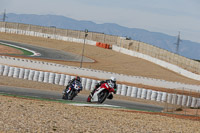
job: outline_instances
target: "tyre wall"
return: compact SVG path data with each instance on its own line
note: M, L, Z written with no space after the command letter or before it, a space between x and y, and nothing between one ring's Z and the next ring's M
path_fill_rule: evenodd
M128 86L124 84L117 84L117 90L116 94L124 96L142 99L150 100L160 102L166 102L172 104L189 107L196 108L196 107L200 107L200 98L183 95L179 95L170 93L163 92L150 90L149 89L139 88L132 86ZM24 79L33 81L37 82L41 82L66 86L70 79L74 78L74 75L68 75L59 73L51 72L39 71L31 69L27 69L23 68L15 67L4 65L0 65L0 75L3 76L8 76L10 77ZM82 78L83 89L90 91L94 89L95 85L100 81L94 79L86 78Z

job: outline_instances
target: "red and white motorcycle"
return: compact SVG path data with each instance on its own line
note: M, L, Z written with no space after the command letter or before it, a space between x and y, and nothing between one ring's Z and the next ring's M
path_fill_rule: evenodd
M114 87L114 83L110 82L111 83L104 83L98 88L96 90L92 96L90 95L88 96L87 101L87 102L91 102L102 103L106 100L106 98L112 99L113 95L114 91L115 93ZM112 98L109 98L110 97Z

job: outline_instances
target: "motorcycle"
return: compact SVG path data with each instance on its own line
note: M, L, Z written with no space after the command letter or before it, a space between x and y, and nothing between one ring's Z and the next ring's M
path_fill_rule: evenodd
M68 86L64 92L63 93L62 99L67 100L73 100L74 97L78 95L77 94L82 90L82 84L79 82L76 81L74 82L70 85L68 85Z
M115 92L114 88L114 84L112 83L104 83L98 88L97 88L92 96L90 95L88 96L87 101L87 102L91 102L102 103L107 99L105 98L112 99L113 95L114 91Z

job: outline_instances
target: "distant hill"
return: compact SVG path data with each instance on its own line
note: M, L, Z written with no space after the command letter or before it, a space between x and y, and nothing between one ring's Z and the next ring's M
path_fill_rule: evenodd
M8 17L6 21L11 22L23 23L36 25L45 26L55 26L58 28L66 29L79 30L83 30L88 29L89 31L105 33L106 34L121 36L125 37L129 37L134 40L137 40L148 43L150 44L175 53L176 46L175 44L177 40L177 36L171 36L166 34L155 32L151 32L143 29L133 28L129 28L125 27L112 23L97 24L93 22L89 21L82 21L74 20L74 19L62 16L52 15L45 15L23 14L16 14L10 13L6 15L8 16ZM179 53L181 55L191 59L200 60L200 43L193 42L188 40L182 40L180 44ZM3 17L1 16L0 16L1 19Z

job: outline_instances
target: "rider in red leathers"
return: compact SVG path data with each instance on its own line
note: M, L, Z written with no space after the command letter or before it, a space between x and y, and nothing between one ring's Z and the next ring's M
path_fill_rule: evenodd
M97 88L99 88L103 83L107 83L112 82L114 84L114 88L115 92L113 93L116 93L117 87L116 82L116 78L115 77L111 77L111 78L107 80L103 80L96 84L95 88L92 90L90 96L87 98L89 98L88 101L90 101L90 100ZM113 98L113 95L111 94L106 98L111 99Z

